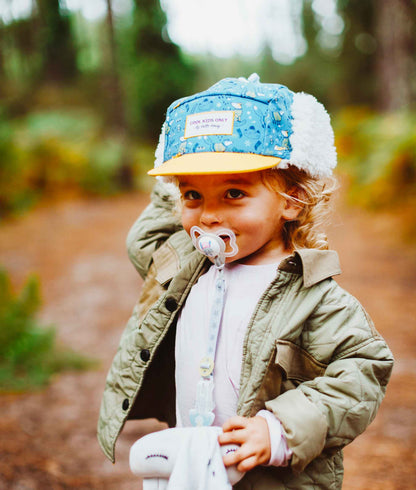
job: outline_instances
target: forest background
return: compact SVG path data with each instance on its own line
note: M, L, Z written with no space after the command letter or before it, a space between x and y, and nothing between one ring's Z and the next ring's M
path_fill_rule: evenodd
M153 166L154 152L167 106L176 98L205 89L222 77L259 74L263 82L283 83L293 90L313 93L328 109L334 126L339 160L337 171L347 205L342 214L368 212L356 228L350 228L346 239L334 237L349 265L362 253L366 263L352 266L345 276L380 317L393 352L404 355L392 392L394 400L366 443L358 446L356 474L370 444L377 443L367 480L350 480L350 488L373 488L367 483L381 468L391 463L391 488L408 488L416 435L414 428L414 401L416 364L411 326L414 322L416 211L416 1L410 0L224 0L220 2L191 0L93 0L83 3L101 14L89 16L76 0L0 0L0 404L5 415L0 422L0 484L9 488L133 488L130 481L123 487L128 469L102 471L102 458L95 440L94 428L105 372L116 347L125 319L137 296L137 277L132 278L123 247L124 236L145 202L153 181L145 173ZM197 19L211 23L210 39L222 40L222 46L198 43ZM379 234L371 235L374 225L396 239L394 251L383 249ZM254 6L260 13L257 28L262 35L246 49L238 49L252 36ZM85 371L92 367L100 372L61 380L53 374L71 370ZM401 435L398 450L380 428L384 419L385 429ZM96 403L78 397L80 385L93 391ZM189 8L188 23L175 28L175 17ZM392 271L391 258L401 245L402 264ZM73 449L80 442L85 452L75 456ZM376 238L376 248L358 249ZM88 411L82 422L70 417ZM95 466L83 462L92 453ZM188 37L180 37L177 30L188 31ZM226 43L226 35L234 35L233 42ZM385 485L389 475L374 485ZM49 411L43 412L42 403L49 404ZM349 475L353 475L350 451ZM33 449L34 434L40 438ZM391 459L392 446L398 458ZM41 281L45 302L42 308Z
M264 0L257 5L268 17L268 30L255 53L218 57L208 51L196 53L185 51L170 40L167 15L157 0L101 0L102 16L90 21L82 15L82 10L69 10L63 0L34 0L20 18L14 18L20 0L2 0L0 14L0 216L4 217L28 208L40 198L82 191L91 194L107 194L146 186L145 171L152 166L153 153L167 106L175 99L205 88L224 76L246 76L256 71L263 81L287 84L292 90L312 93L329 109L335 125L341 172L346 171L353 199L368 207L390 206L399 200L401 206L414 204L415 171L416 25L415 2L411 0L298 0L288 3L286 16L280 15L281 0ZM273 34L283 29L282 22L291 27L293 46L289 56L279 52L280 39ZM237 10L245 8L245 1L230 2ZM212 36L221 37L222 33L212 25ZM202 1L199 15L203 18L206 7ZM169 1L162 3L169 13ZM416 234L409 223L409 234Z

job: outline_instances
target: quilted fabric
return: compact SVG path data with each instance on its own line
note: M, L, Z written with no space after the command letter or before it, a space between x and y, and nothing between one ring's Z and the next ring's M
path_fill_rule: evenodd
M340 272L334 251L300 250L279 265L275 278L263 295L249 323L244 344L239 399L237 414L249 417L266 408L280 420L293 456L289 468L259 467L251 471L236 485L236 489L340 489L342 482L342 448L365 430L374 417L383 398L393 365L392 354L358 301L340 287L331 277ZM206 269L205 258L195 250L174 213L174 199L159 183L153 192L152 203L133 226L127 240L130 258L137 269L146 279L141 300L136 307L123 335L107 380L98 426L98 438L105 454L114 462L114 448L117 437L127 419L155 417L175 426L174 343L175 319L192 286Z

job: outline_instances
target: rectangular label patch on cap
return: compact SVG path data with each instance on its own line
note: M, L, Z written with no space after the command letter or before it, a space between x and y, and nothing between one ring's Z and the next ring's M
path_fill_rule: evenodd
M184 137L185 139L198 136L219 135L230 135L233 133L234 111L212 111L210 112L206 112L189 115L186 119Z

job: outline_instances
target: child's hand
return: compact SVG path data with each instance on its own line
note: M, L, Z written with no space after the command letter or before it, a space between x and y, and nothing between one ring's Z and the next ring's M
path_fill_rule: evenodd
M220 445L233 443L241 446L238 450L223 457L223 461L225 466L237 465L237 469L242 472L248 471L259 465L268 463L271 456L271 446L267 421L263 418L259 416L248 418L237 416L227 419L222 428L224 433L219 435L218 440Z

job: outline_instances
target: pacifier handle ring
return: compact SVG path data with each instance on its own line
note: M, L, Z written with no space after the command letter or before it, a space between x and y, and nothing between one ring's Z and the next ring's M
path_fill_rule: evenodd
M229 247L230 245L231 251L229 252L224 252L225 257L230 257L235 256L238 252L238 246L237 246L235 234L231 231L231 230L223 228L216 232L216 236L224 235L228 236L230 239Z
M200 228L198 226L194 225L190 230L191 238L196 241L198 239L197 234L198 232L200 236L204 234L204 231Z

